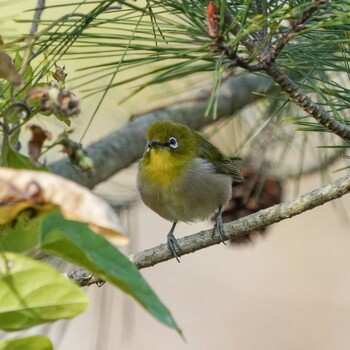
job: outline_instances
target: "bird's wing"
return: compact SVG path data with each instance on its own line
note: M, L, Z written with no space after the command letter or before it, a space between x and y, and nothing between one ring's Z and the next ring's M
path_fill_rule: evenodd
M215 146L208 141L200 134L196 133L198 144L198 156L210 162L213 166L216 172L222 174L226 174L231 176L234 182L240 182L244 181L243 176L233 163L230 158L226 156Z

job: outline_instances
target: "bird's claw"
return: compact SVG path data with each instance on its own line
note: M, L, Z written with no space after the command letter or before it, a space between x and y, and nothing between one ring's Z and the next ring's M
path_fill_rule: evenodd
M226 245L225 240L227 240L227 238L225 230L223 225L223 221L221 216L222 215L218 216L215 224L213 230L213 235L217 232L219 235L223 244Z
M167 244L170 251L173 257L179 262L180 262L179 257L176 251L176 249L179 251L181 251L181 249L174 235L170 232L167 237Z

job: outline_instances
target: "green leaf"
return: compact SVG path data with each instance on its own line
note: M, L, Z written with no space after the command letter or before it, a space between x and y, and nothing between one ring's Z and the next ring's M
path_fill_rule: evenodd
M9 147L8 149L7 158L7 166L12 168L33 170L46 171L48 170L45 166L41 165L37 165L33 164L27 156L25 156Z
M55 116L58 120L64 122L69 128L71 125L71 119L72 117L65 116L64 114L60 113L56 112L58 113L54 113Z
M181 332L167 308L164 306L133 264L116 248L103 237L91 231L86 224L66 220L57 212L53 212L43 221L40 248L45 251L61 257L87 269L126 292L136 300L147 310L162 323Z
M51 267L42 262L17 254L3 251L0 255L0 329L11 331L23 329L44 323L66 318L71 318L79 314L84 311L87 305L87 298L84 292L80 288Z
M0 343L0 350L24 350L22 349L29 350L53 350L53 347L51 341L47 338L43 336L29 336L29 337L10 339L12 340L2 341Z
M1 249L5 251L17 252L18 253L26 251L38 245L41 223L43 219L44 215L40 215L34 218L32 217L33 213L31 209L23 211L18 215L14 224L13 223L4 225L0 225L0 241Z
M14 60L14 65L17 71L20 71L22 67L23 61L20 51L17 51ZM33 77L33 70L29 63L28 65L27 63L23 76L23 79L26 81L31 81Z

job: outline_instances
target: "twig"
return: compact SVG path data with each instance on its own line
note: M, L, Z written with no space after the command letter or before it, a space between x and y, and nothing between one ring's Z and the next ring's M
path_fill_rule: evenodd
M37 5L34 13L33 20L29 34L27 46L23 56L23 60L21 68L19 73L22 75L25 71L29 61L30 61L32 53L32 49L35 39L38 28L40 18L45 7L45 0L37 0Z
M19 102L13 102L4 112L0 113L0 117L2 117L2 121L1 125L3 132L3 136L1 150L1 165L3 166L7 166L8 160L8 154L10 147L10 143L9 138L12 131L10 128L10 123L11 117L10 119L9 115L12 110L14 111L18 110L26 112L27 116L32 114L31 113L30 109L25 103Z
M33 18L32 27L31 25L30 34L32 36L34 36L37 31L38 27L38 22L40 19L43 11L45 7L45 0L38 0L37 3L37 4Z
M32 113L30 109L27 104L26 104L22 102L14 102L2 113L0 113L2 115L7 115L10 111L11 110L18 110L23 111L27 114L26 115L25 119L26 118Z
M290 30L277 44L274 51L269 54L269 50L264 50L261 54L256 57L262 66L258 64L253 68L257 69L261 67L268 75L272 77L282 90L288 94L296 104L313 117L322 125L335 134L346 140L350 140L350 127L334 118L320 106L313 102L289 77L280 67L275 61L278 55L291 38L301 27L304 21L310 18L313 13L326 1L322 0L317 0L314 5L307 10L295 21ZM250 54L256 53L259 49L259 45L250 38L251 37L245 36L239 41L247 48ZM230 14L226 10L225 20L225 24L231 28L231 33L237 36L241 28L239 24L234 24ZM230 57L236 62L237 62L237 57ZM228 53L229 51L226 47L225 52ZM244 68L244 64L240 66ZM248 65L247 69L250 70Z
M261 0L257 0L255 1L256 5L257 13L263 16L263 18L266 18L268 15L267 8L267 4ZM261 29L259 35L262 41L267 35L268 33L268 26L265 24ZM266 44L268 45L269 41L268 40Z
M334 182L300 196L294 199L257 212L224 225L227 236L227 240L243 236L252 231L257 230L300 214L338 198L350 192L350 176L346 176ZM222 239L217 235L213 236L213 230L207 230L178 239L178 242L181 249L179 256L185 255L220 243ZM173 257L166 244L162 244L153 248L137 253L129 259L135 264L138 269L146 268L173 259ZM70 277L82 286L103 282L104 281L84 270L79 270L79 273L71 273ZM76 275L87 277L74 279Z
M72 280L80 286L89 286L95 284L99 285L97 286L102 286L105 282L101 279L88 271L83 269L78 269L73 271L66 275L68 278Z
M234 36L237 36L241 30L241 26L238 22L234 23L234 21L228 9L229 8L226 8L225 15L225 25L230 31ZM252 53L255 51L257 46L254 40L248 35L244 35L240 40L241 43Z
M272 62L275 61L280 53L287 44L297 32L304 28L304 23L310 18L323 2L324 1L316 1L311 7L303 12L298 18L291 22L290 29L278 39L273 50L269 55L268 59Z
M326 128L331 131L335 134L346 140L350 140L350 128L344 123L340 122L334 118L320 106L314 103L309 97L305 95L303 91L297 87L297 86L289 77L280 67L276 62L267 62L264 66L264 71L275 80L284 92L288 94L294 102Z

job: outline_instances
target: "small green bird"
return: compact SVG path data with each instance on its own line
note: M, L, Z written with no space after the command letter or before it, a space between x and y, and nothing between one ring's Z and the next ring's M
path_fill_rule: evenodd
M148 140L147 147L140 162L137 177L137 185L142 199L145 204L165 219L174 222L167 236L167 244L173 256L179 261L176 249L181 250L173 234L177 221L188 222L193 222L206 219L218 209L218 214L214 230L218 232L222 240L226 239L222 218L222 207L231 199L232 187L232 181L241 182L245 180L229 158L222 154L220 150L199 133L182 124L178 124L168 121L157 121L149 126L147 133Z

